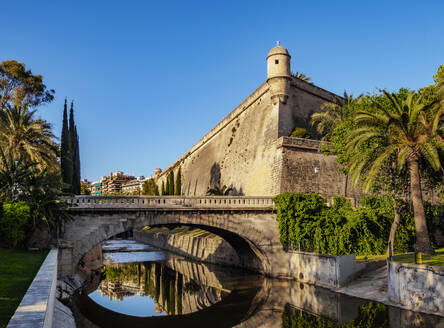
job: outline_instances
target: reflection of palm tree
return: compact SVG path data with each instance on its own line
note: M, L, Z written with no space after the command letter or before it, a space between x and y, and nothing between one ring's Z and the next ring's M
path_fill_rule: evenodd
M207 195L224 196L228 196L231 191L233 191L233 188L231 187L227 188L227 186L225 185L221 188L220 188L217 186L207 191Z

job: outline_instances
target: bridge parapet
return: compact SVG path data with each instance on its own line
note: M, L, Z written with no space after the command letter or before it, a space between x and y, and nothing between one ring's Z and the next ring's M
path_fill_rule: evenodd
M180 196L75 196L73 197L65 197L64 199L72 209L159 209L168 210L201 209L238 210L265 210L274 208L272 197L220 196L188 197Z

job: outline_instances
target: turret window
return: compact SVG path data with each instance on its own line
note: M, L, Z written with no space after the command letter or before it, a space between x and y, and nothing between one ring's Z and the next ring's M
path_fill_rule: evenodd
M279 60L275 60L275 64L279 64Z

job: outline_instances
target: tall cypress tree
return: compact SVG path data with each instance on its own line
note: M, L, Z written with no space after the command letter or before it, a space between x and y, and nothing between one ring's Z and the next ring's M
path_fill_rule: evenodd
M79 195L81 186L80 181L80 165L79 148L77 131L74 119L74 115L73 100L71 103L69 123L69 132L71 144L72 164L73 168L72 177L72 193Z
M67 106L67 102L65 98L63 117L63 120L61 142L61 165L62 181L70 187L66 187L64 191L67 192L71 192L72 179L73 175L73 167L72 158L71 145L70 134L68 124Z
M174 195L175 191L174 184L174 171L171 171L168 178L169 178L169 183L168 194L170 195Z
M179 166L179 168L176 179L175 188L175 195L181 195L181 169Z
M161 191L162 196L165 195L166 195L165 186L164 182L162 180Z
M165 195L169 195L170 185L170 176L168 175L166 179L165 194Z
M73 161L75 169L73 178L73 182L75 178L75 183L76 189L74 190L77 195L81 195L81 184L80 179L81 181L80 164L79 141L79 140L77 132L77 128L75 125L75 156L73 159Z

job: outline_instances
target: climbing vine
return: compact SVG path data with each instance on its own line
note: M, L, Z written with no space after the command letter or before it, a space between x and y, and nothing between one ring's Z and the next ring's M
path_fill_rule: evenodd
M324 199L316 193L285 193L275 197L274 201L278 209L278 219L281 243L285 250L294 249L325 254L342 255L355 253L359 255L384 254L388 244L390 228L394 218L393 205L391 198L387 196L380 197L370 196L362 198L362 205L356 209L352 208L350 201L342 197L334 197L332 206L328 207ZM404 210L401 216L401 222L398 228L395 245L395 251L402 252L413 250L414 238L414 220L410 206L403 206ZM444 230L443 206L432 206L426 203L426 209L429 231L433 232L437 229ZM436 243L433 234L431 234L432 242Z

